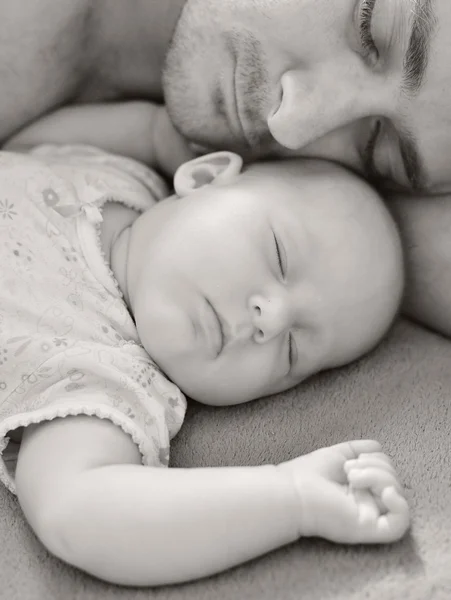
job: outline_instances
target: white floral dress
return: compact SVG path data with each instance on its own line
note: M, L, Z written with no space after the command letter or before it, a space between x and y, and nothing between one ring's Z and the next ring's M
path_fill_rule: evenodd
M0 151L0 480L15 493L14 476L22 426L69 415L92 415L110 420L131 436L141 452L143 465L168 466L170 439L179 431L185 414L186 401L181 391L163 375L140 344L136 328L112 274L101 253L98 226L104 201L117 201L142 212L167 194L163 181L153 172L132 160L110 155L88 147L61 147L42 146L28 156Z

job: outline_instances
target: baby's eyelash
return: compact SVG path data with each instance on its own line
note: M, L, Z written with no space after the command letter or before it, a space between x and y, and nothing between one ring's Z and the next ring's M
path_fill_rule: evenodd
M283 259L281 248L279 244L278 239L275 233L273 233L274 240L277 258L280 270L282 277L285 277L286 270Z
M298 353L295 339L291 332L290 331L288 338L288 358L290 371L292 369L294 365L296 365L298 358Z
M290 369L291 369L293 362L293 346L292 348L293 341L291 332L290 331L288 338L288 358Z

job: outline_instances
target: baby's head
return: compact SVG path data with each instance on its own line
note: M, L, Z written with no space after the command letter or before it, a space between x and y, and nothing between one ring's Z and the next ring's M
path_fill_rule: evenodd
M377 193L359 178L339 167L325 162L299 159L255 164L242 171L241 159L232 153L221 152L182 165L175 177L175 195L139 217L132 227L128 269L128 297L142 343L156 363L188 395L204 403L220 405L240 403L290 388L314 373L348 363L369 351L385 335L399 308L403 287L403 267L400 241L394 223Z

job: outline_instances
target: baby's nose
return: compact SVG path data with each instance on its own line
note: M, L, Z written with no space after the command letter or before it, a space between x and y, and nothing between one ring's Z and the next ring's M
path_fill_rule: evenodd
M280 296L265 297L261 295L253 295L249 300L249 309L254 330L254 338L257 343L265 343L276 337L282 332L290 328L290 312L286 301Z

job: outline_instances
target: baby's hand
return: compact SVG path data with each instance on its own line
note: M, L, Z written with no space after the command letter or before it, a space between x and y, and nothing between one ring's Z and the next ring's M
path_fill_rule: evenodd
M384 543L396 541L404 535L409 525L409 509L390 459L382 453L380 445L374 441L361 440L343 443L327 448L320 449L312 453L281 464L278 467L291 475L299 496L300 505L299 536L316 536L340 543Z

